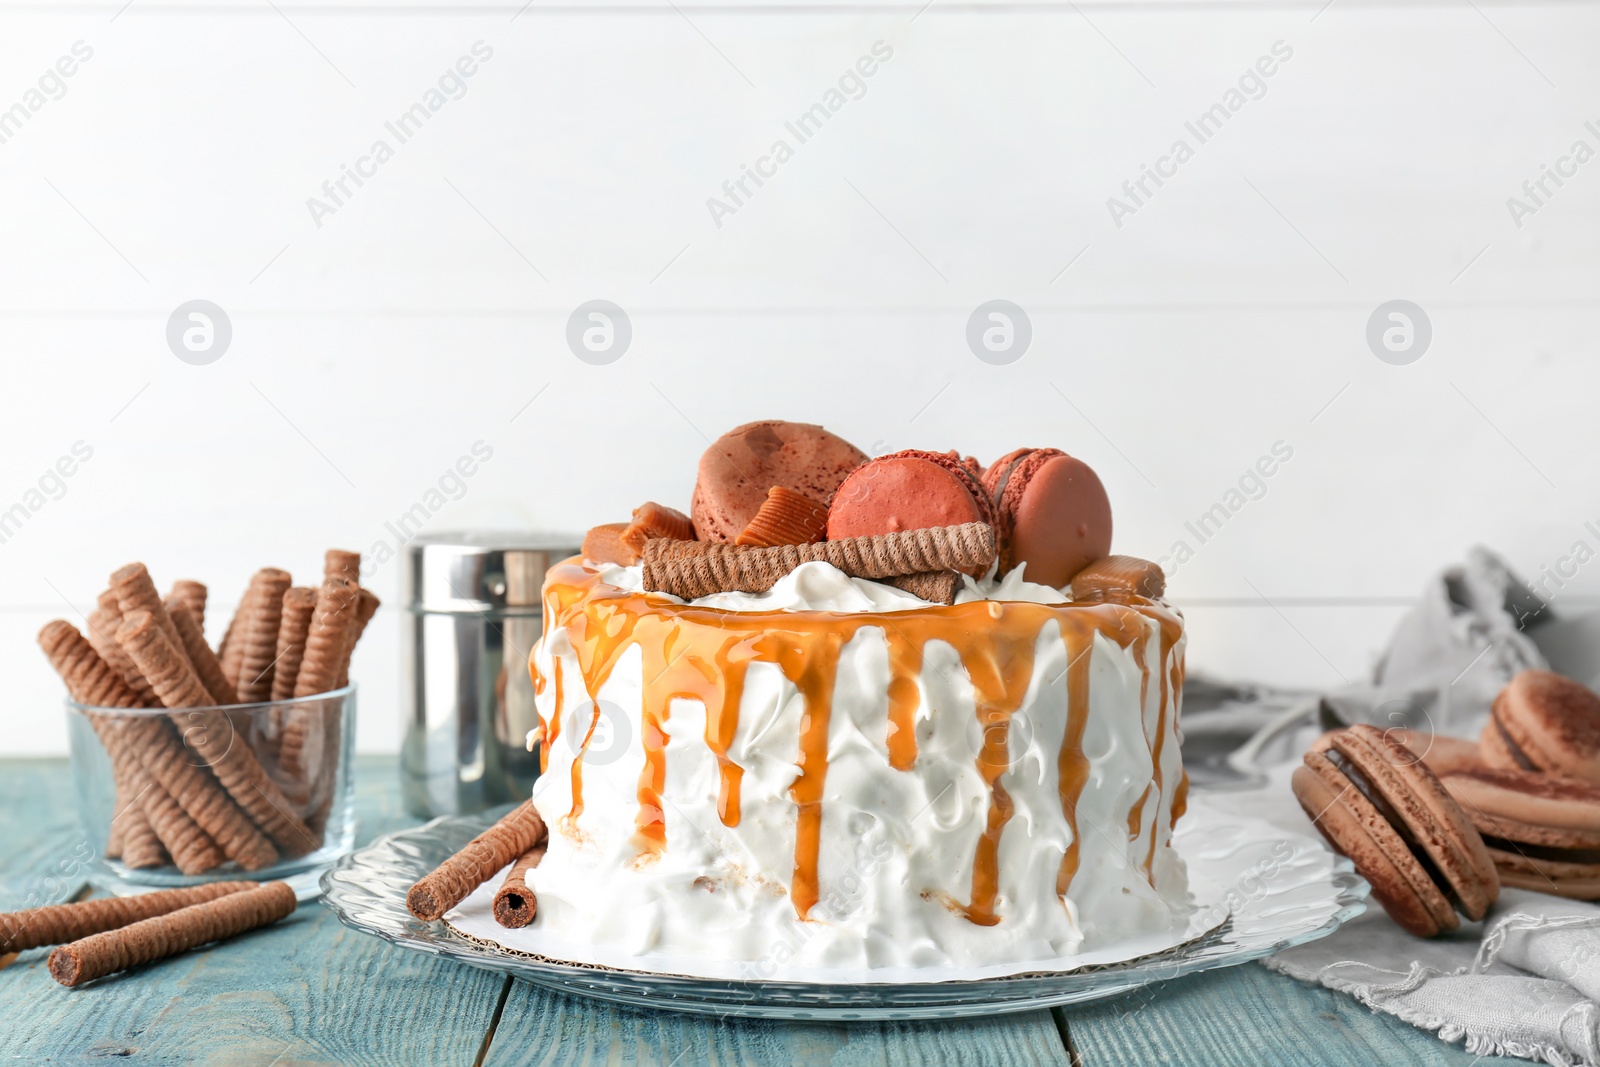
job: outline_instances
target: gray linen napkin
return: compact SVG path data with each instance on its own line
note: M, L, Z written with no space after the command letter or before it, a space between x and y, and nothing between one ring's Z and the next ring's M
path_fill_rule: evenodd
M1465 563L1442 571L1401 623L1368 682L1324 695L1276 692L1258 687L1201 682L1200 688L1185 687L1185 763L1194 736L1197 756L1214 784L1213 802L1303 833L1316 834L1296 803L1287 803L1289 776L1309 742L1322 730L1353 722L1410 727L1475 738L1499 689L1522 668L1550 667L1593 686L1600 677L1600 614L1562 618L1488 550L1474 548ZM1489 918L1436 940L1421 940L1402 931L1376 906L1329 937L1281 952L1263 963L1273 970L1338 990L1451 1041L1461 1041L1475 1054L1513 1056L1556 1064L1600 1066L1600 907L1507 887Z

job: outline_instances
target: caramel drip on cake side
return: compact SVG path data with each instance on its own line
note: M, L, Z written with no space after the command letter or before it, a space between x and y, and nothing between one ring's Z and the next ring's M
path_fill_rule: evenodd
M919 681L923 662L923 646L895 630L888 641L890 676L888 687L888 716L886 742L890 766L897 770L908 771L914 765L917 754L917 742L915 732L915 715L920 705Z
M1077 804L1090 770L1081 748L1089 711L1090 660L1095 634L1135 650L1148 685L1142 645L1149 639L1148 619L1156 619L1162 631L1162 707L1167 706L1167 656L1181 631L1181 622L1159 604L1050 604L980 602L885 613L730 611L681 604L650 594L629 592L600 582L599 573L570 560L551 569L546 588L547 625L565 627L590 701L594 702L624 653L635 644L641 647L644 702L638 710L645 757L637 788L636 842L643 860L661 852L667 837L663 808L668 724L672 699L697 700L706 708L705 738L720 767L719 817L729 827L739 825L742 768L728 755L736 739L747 668L754 662L774 664L803 697L797 776L789 791L796 808L796 848L789 894L798 917L805 919L820 897L819 874L832 705L841 651L863 629L880 629L888 647L890 675L885 741L891 767L906 771L916 763L915 715L920 705L923 650L930 641L944 641L955 650L973 686L982 746L975 763L991 795L974 856L971 903L950 905L977 925L999 922L999 843L1014 806L1001 781L1010 763L1011 720L1025 699L1043 626L1056 621L1067 649L1068 722L1058 761L1061 803L1073 835L1056 883L1064 895L1078 866ZM573 808L564 823L572 831L582 810L582 767L598 721L597 709L572 765ZM552 672L560 716L560 657ZM1151 783L1159 795L1159 768Z
M989 612L995 623L992 639L977 646L959 646L961 661L973 685L981 745L976 765L991 793L985 828L979 839L974 857L971 902L958 910L976 925L990 926L1000 922L995 910L999 889L998 853L1001 834L1014 812L1014 804L1000 779L1010 766L1009 738L1012 718L1023 702L1032 678L1035 648L1041 624L1013 625L1007 617L1015 608L998 602L988 602Z
M1146 641L1142 638L1132 642L1132 650L1136 664L1141 673L1139 705L1141 725L1144 720L1144 712L1147 702L1151 673L1146 650ZM1155 787L1154 779L1141 794L1139 799L1130 810L1128 820L1128 836L1130 845L1137 840L1141 833L1144 809ZM1146 739L1148 744L1149 740L1147 732Z
M1181 665L1172 653L1180 633L1176 627L1169 627L1164 620L1161 625L1159 662L1160 668L1160 699L1157 735L1152 745L1153 781L1159 791L1162 778L1161 767L1169 708L1176 722L1178 700L1181 696ZM1158 836L1154 830L1143 865L1148 879L1154 884L1153 868Z

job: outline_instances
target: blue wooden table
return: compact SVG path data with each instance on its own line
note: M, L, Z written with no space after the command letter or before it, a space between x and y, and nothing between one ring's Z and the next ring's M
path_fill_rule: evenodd
M1190 977L1088 1007L944 1023L810 1024L736 1020L625 1010L562 995L397 947L345 928L321 905L307 905L278 926L73 991L59 987L45 972L46 949L23 954L0 970L0 1061L23 1063L196 1063L287 1067L297 1064L600 1065L849 1065L1190 1064L1338 1064L1410 1063L1459 1067L1521 1061L1479 1059L1329 990L1307 987L1252 965ZM78 836L65 761L0 760L0 908L12 907L48 873L70 867ZM401 810L393 759L358 760L358 806L362 840L417 823Z

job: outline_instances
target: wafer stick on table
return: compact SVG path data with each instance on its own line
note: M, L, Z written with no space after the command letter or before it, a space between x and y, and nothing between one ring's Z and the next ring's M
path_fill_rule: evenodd
M293 890L284 882L271 882L252 888L227 893L222 896L88 937L55 948L48 959L50 975L63 985L73 987L117 971L167 957L186 950L275 922L291 914L298 904Z
M48 906L0 915L0 953L22 951L37 947L74 941L96 933L122 928L129 924L254 887L255 883L236 882L213 882L191 887L163 890L131 897L114 897Z
M531 923L536 914L536 897L526 882L528 872L539 864L546 853L547 845L541 842L517 859L494 898L493 913L498 924L507 928L521 928Z
M547 838L546 824L530 801L525 801L414 885L408 892L407 905L412 915L423 921L435 921L499 871Z

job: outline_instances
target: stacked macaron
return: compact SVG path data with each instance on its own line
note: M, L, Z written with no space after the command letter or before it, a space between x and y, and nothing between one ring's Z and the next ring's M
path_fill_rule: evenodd
M1156 564L1126 556L1110 556L1113 516L1104 486L1089 465L1055 448L1022 448L1007 454L987 468L971 457L913 449L869 459L860 449L817 425L765 419L740 426L715 440L701 458L688 515L652 502L635 511L634 521L595 527L585 541L584 556L595 562L637 564L646 541L657 538L688 539L757 549L979 523L992 528L998 556L997 577L1019 568L1025 581L1071 590L1075 600L1163 596L1165 580ZM957 588L956 575L946 571L945 590Z
M1292 788L1301 805L1330 844L1349 859L1372 886L1373 895L1400 926L1417 936L1430 937L1459 926L1458 911L1473 921L1481 920L1500 892L1496 868L1478 831L1428 766L1398 740L1372 726L1363 724L1326 734L1310 750L1292 776Z
M1482 918L1475 897L1461 891L1459 862L1447 868L1429 842L1451 841L1459 854L1471 856L1470 878L1489 884L1481 859L1489 860L1496 883L1584 900L1600 899L1600 696L1574 681L1544 670L1518 674L1494 701L1491 718L1477 742L1399 729L1382 731L1363 725L1325 735L1313 747L1292 779L1295 794L1320 831L1372 883L1374 895L1403 927L1426 937L1454 926L1439 904L1440 894L1470 919ZM1395 782L1427 800L1426 811L1394 801ZM1430 893L1417 875L1420 866L1441 892ZM1394 839L1398 837L1417 862L1410 866Z

